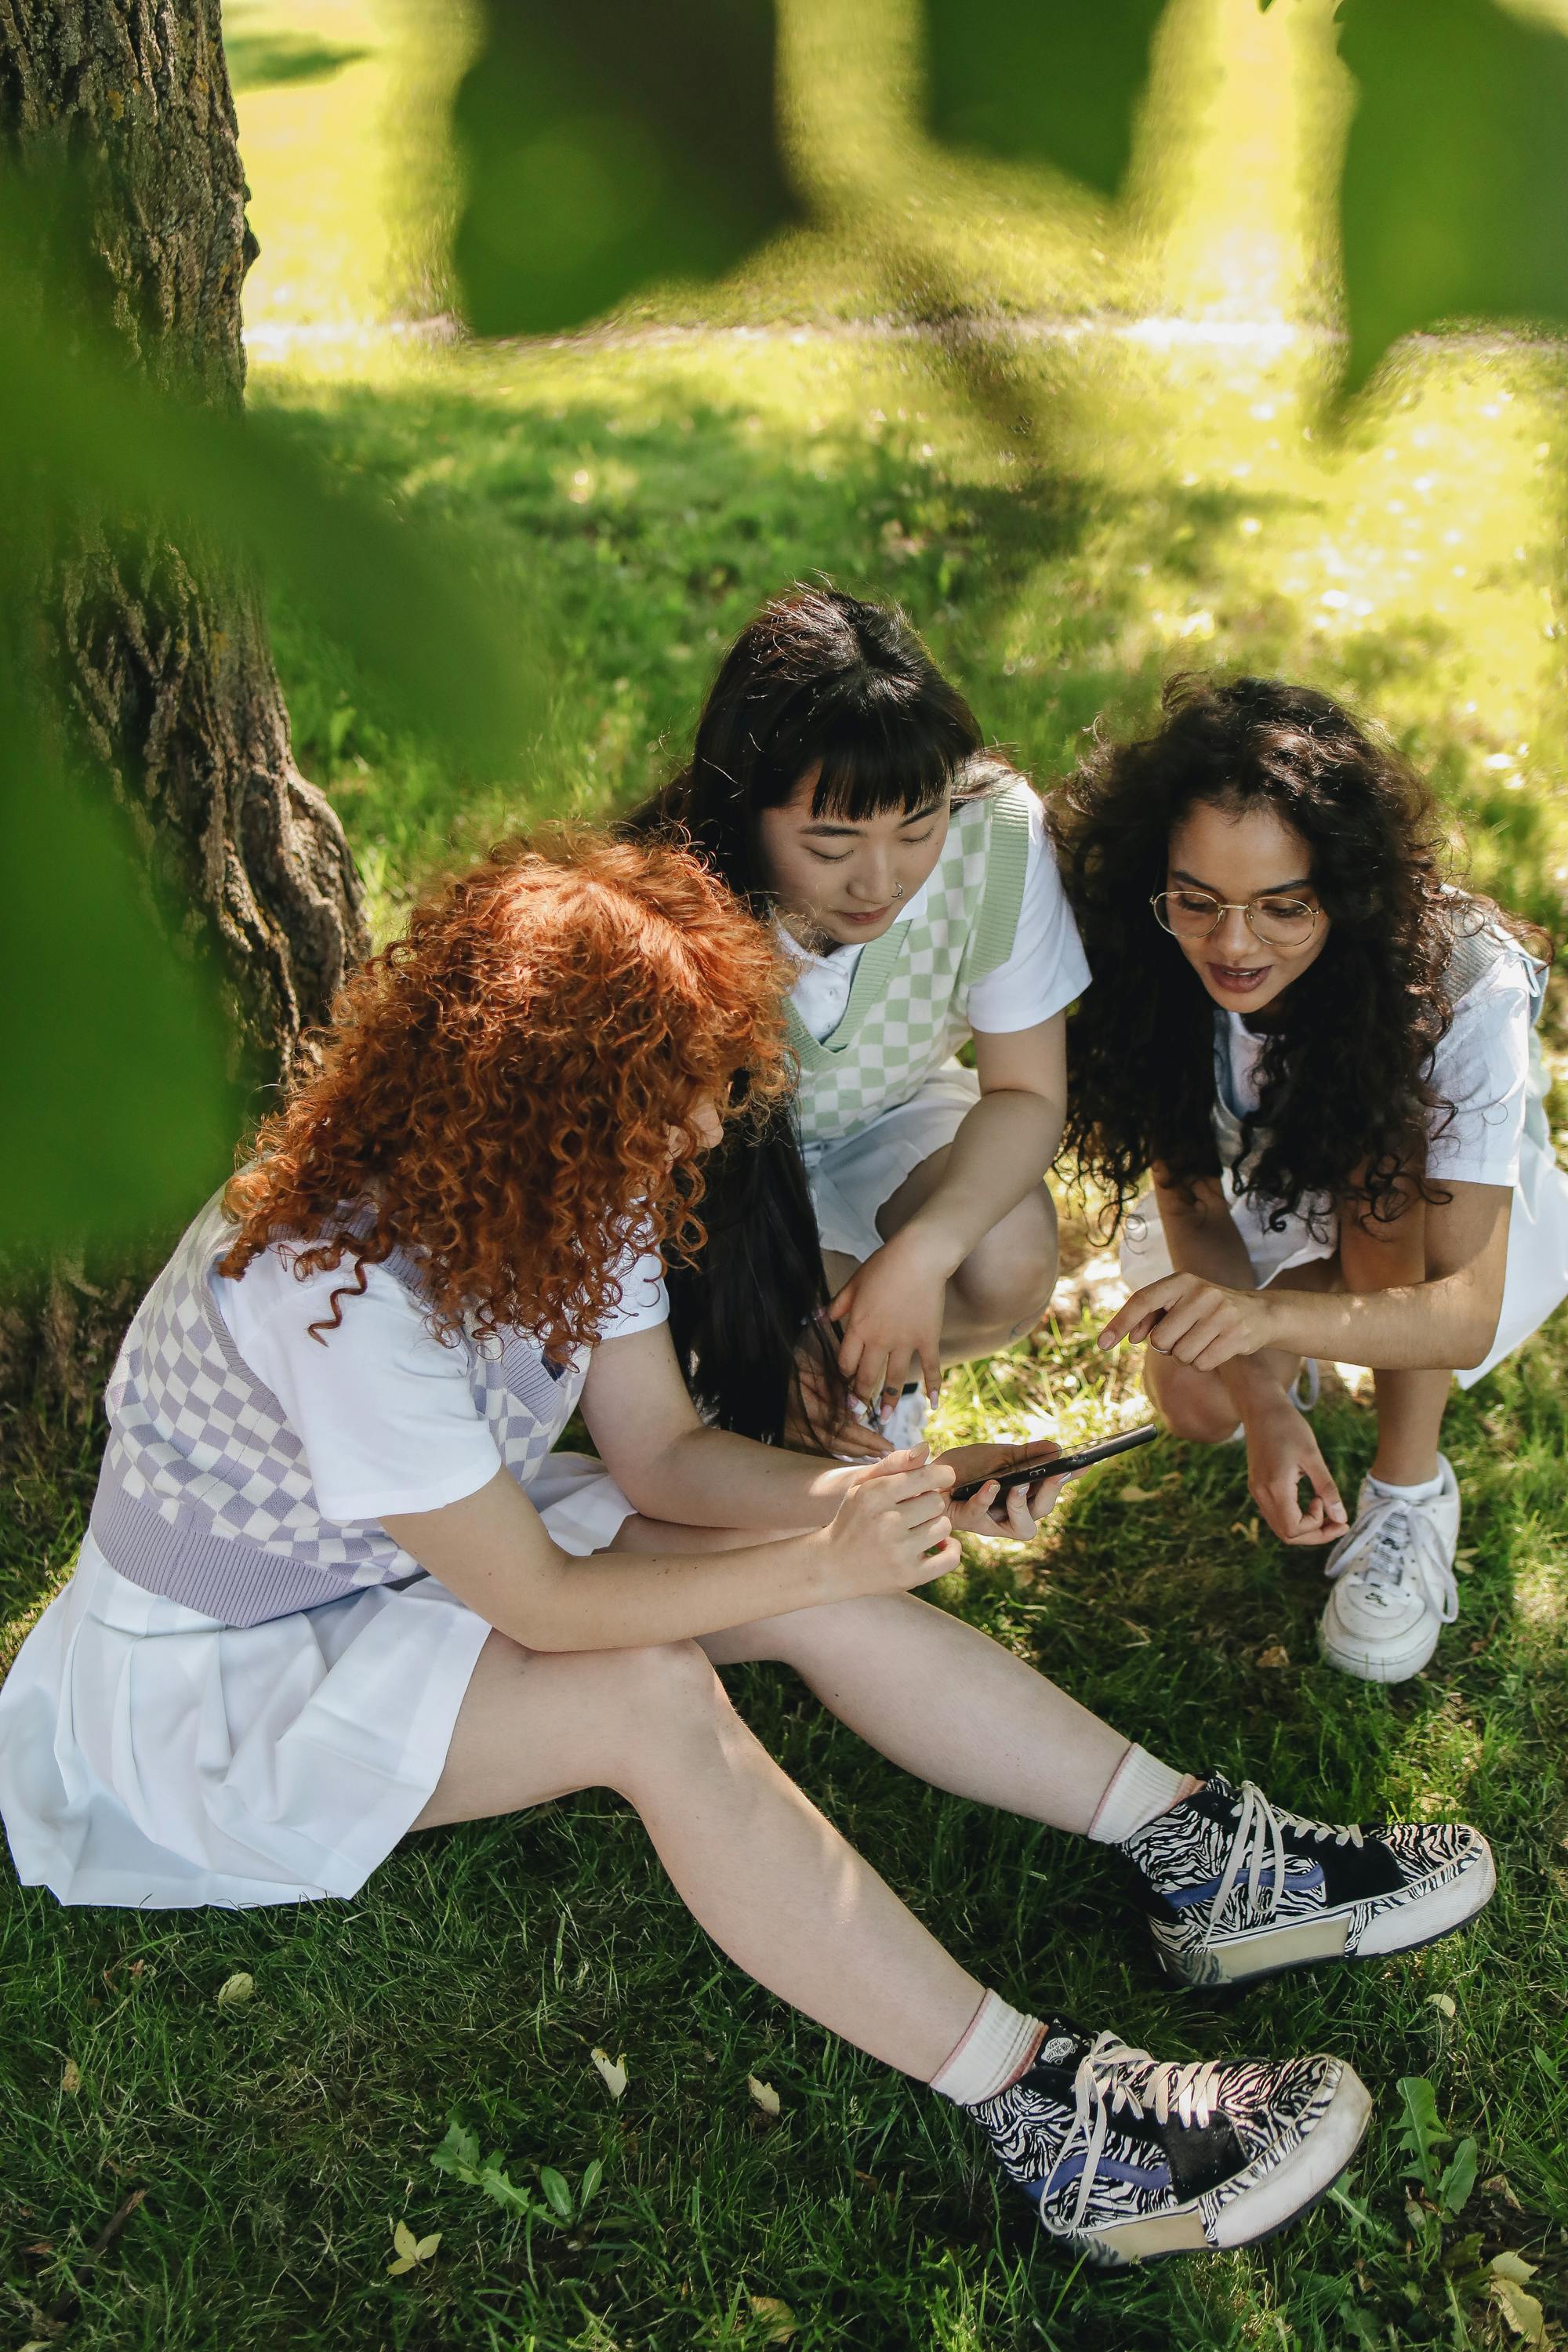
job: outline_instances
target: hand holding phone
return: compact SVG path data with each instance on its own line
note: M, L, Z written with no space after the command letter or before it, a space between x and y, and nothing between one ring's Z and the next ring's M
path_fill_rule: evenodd
M1001 1495L1019 1486L1072 1475L1100 1462L1145 1444L1161 1434L1158 1424L1149 1423L1098 1444L1066 1454L1048 1454L1040 1450L1019 1449L1028 1457L1005 1468L954 1485L948 1500L957 1504L971 1499L986 1485L994 1481Z

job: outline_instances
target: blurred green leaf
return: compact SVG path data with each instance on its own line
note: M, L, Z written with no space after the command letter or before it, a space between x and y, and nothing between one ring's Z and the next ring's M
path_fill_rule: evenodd
M372 54L366 47L335 46L300 33L281 31L225 31L224 49L232 88L238 93L257 89L325 80Z
M47 205L0 177L0 312L8 321L7 367L0 374L0 517L24 513L39 531L83 516L115 537L163 540L260 567L314 625L351 652L386 716L496 775L514 769L541 711L540 664L530 657L528 613L500 583L483 541L406 514L389 500L346 482L291 437L285 419L226 414L156 389L87 335L79 318L54 319L29 257L50 248Z
M1048 164L1111 196L1122 184L1131 150L1134 117L1149 75L1151 44L1163 0L926 0L929 126L939 140L1005 159Z
M1342 220L1350 339L1345 386L1358 390L1397 337L1440 321L1479 317L1568 322L1568 37L1486 0L1344 0L1340 14L1342 55L1360 86L1342 189Z
M797 215L779 149L775 93L776 17L773 0L684 0L674 9L631 0L481 0L482 44L458 93L455 121L467 171L467 199L456 239L457 264L468 320L481 334L545 333L577 325L659 278L719 276Z
M0 870L7 878L5 923L0 926L0 989L7 1013L0 1033L0 1094L6 1143L0 1159L0 1228L7 1251L25 1258L72 1251L87 1238L116 1244L177 1223L228 1171L242 1111L226 1064L226 1028L211 971L177 953L159 930L149 900L143 864L118 812L58 767L23 706L8 696L0 707L6 771L0 777Z

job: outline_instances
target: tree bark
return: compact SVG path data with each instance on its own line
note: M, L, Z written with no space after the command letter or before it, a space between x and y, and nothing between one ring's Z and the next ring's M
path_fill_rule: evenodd
M130 814L160 907L195 955L213 960L231 1013L237 1064L255 1084L286 1081L310 1051L308 1032L327 1018L337 983L367 945L361 889L336 813L296 767L257 581L208 550L156 536L132 542L91 518L76 521L55 550L41 595L52 684L66 732ZM241 284L255 254L216 0L0 0L0 133L11 169L27 178L66 168L79 204L55 281L75 287L85 331L106 331L159 389L232 412L244 404ZM113 1324L123 1301L103 1307L103 1286L58 1265L42 1297L0 1310L0 1391L82 1394L90 1325Z

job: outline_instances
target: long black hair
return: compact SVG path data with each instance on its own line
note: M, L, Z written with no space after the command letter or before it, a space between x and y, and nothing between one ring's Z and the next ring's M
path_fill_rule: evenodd
M1155 1164L1179 1190L1219 1172L1214 1131L1213 1003L1148 903L1165 885L1171 833L1195 803L1233 811L1268 806L1310 845L1312 882L1331 925L1322 951L1290 986L1264 1036L1258 1112L1243 1125L1243 1160L1262 1140L1247 1188L1276 1228L1324 1195L1381 1223L1395 1218L1413 1198L1447 1199L1418 1175L1432 1112L1453 1113L1429 1084L1433 1052L1453 1017L1442 982L1459 920L1467 929L1489 919L1523 931L1487 900L1458 901L1443 888L1436 809L1424 782L1390 740L1324 694L1276 679L1187 676L1168 682L1159 728L1140 741L1099 743L1049 801L1047 817L1094 980L1068 1025L1068 1109L1064 1146L1111 1200L1114 1222Z
M964 698L942 676L902 612L862 602L827 586L798 585L764 605L727 652L702 709L690 761L619 828L630 839L675 838L694 850L760 918L770 918L773 904L759 847L757 814L785 803L814 768L813 814L853 824L892 810L912 813L939 802L955 785L966 798L995 788L1013 774L1004 762L981 758L981 730ZM817 1318L829 1295L794 1116L786 1109L762 1119L736 1124L706 1166L703 1213L709 1240L700 1261L668 1268L672 1338L696 1401L720 1424L774 1443L799 1401L799 1350L814 1357L829 1393L843 1394L831 1338Z

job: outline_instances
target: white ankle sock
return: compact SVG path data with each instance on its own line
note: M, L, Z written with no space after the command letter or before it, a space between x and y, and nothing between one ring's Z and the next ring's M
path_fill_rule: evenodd
M1130 1746L1103 1793L1086 1834L1092 1840L1117 1845L1177 1801L1184 1792L1185 1777L1136 1744Z
M1045 2029L1038 2020L1013 2009L992 1991L987 1991L967 2029L931 2083L931 2089L960 2105L972 2105L996 2095L1026 2070L1038 2045Z
M1440 1472L1429 1480L1413 1485L1399 1485L1369 1475L1367 1484L1373 1493L1380 1496L1409 1501L1421 1501L1436 1498L1443 1490L1442 1475Z

